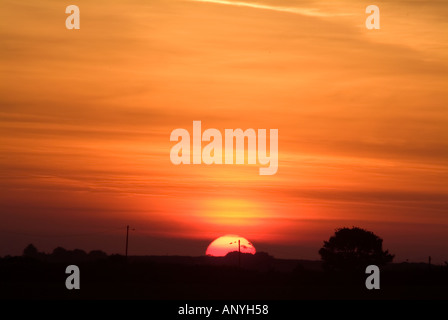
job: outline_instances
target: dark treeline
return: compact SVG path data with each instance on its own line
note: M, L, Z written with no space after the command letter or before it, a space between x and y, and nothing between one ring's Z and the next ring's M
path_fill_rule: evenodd
M34 246L30 245L24 251L22 256L15 257L7 256L0 259L0 297L4 299L169 299L177 300L190 299L342 299L448 299L448 267L432 265L425 263L390 263L381 268L381 290L367 290L365 286L366 275L362 270L346 272L339 270L330 270L320 261L293 260L277 259L266 253L258 253L254 255L231 252L226 257L142 256L109 255L99 250L88 252L81 250L69 250L59 247L48 253L39 252ZM80 290L68 290L64 285L68 276L65 272L67 265L77 265L80 270Z
M33 244L29 244L23 251L22 257L25 258L32 259L49 262L62 262L75 261L79 262L86 261L94 261L104 259L108 257L106 253L100 250L93 250L88 253L80 249L68 250L62 247L57 247L49 254L43 252L39 252L37 248ZM5 257L8 258L13 258L11 257Z

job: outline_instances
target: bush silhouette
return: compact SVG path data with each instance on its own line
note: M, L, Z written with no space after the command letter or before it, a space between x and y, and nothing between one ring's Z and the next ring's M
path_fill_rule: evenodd
M382 245L383 240L372 232L356 227L350 228L341 228L336 230L334 236L330 237L329 241L324 241L324 246L319 250L323 263L324 269L330 271L345 271L349 272L365 270L366 266L373 264L378 266L383 265L392 261L394 257L387 250L383 252Z
M39 255L39 253L37 249L33 244L29 244L23 251L23 255L24 257L33 258L37 258Z

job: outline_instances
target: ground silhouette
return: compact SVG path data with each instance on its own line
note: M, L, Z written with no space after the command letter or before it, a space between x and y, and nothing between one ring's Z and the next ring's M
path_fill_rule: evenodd
M314 261L287 259L278 259L266 253L248 254L241 254L241 267L239 267L239 252L233 252L224 257L201 256L197 257L173 256L136 256L108 255L98 250L87 253L82 250L68 250L59 247L48 254L39 251L33 246L28 246L21 257L6 256L0 259L0 298L5 299L140 299L163 300L218 300L222 299L237 300L259 299L266 300L325 299L448 299L448 266L429 266L425 263L391 263L381 268L381 290L367 290L365 286L365 277L344 278L324 270L322 261ZM81 290L69 290L65 287L66 267L73 264L80 268Z

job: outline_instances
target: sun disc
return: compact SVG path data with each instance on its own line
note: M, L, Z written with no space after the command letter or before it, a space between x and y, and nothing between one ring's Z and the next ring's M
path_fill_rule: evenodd
M213 256L224 256L231 252L239 250L239 246L242 253L246 253L255 254L256 250L252 243L251 243L245 238L237 235L229 234L228 235L222 236L218 238L211 242L206 251L206 255Z

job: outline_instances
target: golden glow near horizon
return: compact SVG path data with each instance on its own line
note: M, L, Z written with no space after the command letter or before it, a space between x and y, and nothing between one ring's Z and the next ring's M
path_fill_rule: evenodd
M18 233L51 235L62 229L110 228L137 223L144 235L205 241L219 234L240 234L258 243L308 247L316 258L319 246L338 227L357 225L374 231L384 238L385 244L399 259L419 258L429 254L443 262L441 243L448 243L447 194L448 88L447 2L375 2L381 10L381 30L365 29L366 5L355 1L265 1L111 1L104 3L78 0L81 15L80 30L65 29L65 6L50 0L35 3L3 2L0 14L1 45L0 58L0 163L2 182L0 189L1 227ZM260 177L257 165L172 165L170 133L177 128L191 128L193 120L201 120L204 127L223 131L227 128L278 128L278 173ZM22 250L31 240L19 237L13 243ZM114 251L117 245L112 240L104 249Z

